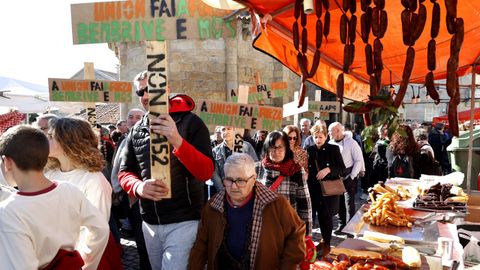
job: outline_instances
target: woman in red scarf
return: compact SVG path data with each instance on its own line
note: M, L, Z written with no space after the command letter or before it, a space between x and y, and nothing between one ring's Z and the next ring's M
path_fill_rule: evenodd
M286 197L299 216L306 223L306 234L310 236L312 232L312 210L309 192L307 182L302 177L301 166L296 163L293 158L293 154L289 144L288 135L281 131L272 131L267 137L264 144L264 155L260 169L259 180L273 191Z

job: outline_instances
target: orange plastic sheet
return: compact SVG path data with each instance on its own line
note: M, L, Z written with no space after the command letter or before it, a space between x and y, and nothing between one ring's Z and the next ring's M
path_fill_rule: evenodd
M275 58L300 76L300 71L297 66L296 53L292 40L292 32L294 1L290 0L249 0L243 1L237 0L249 7L260 16L271 15L273 20L266 22L266 26L253 42L255 48ZM401 83L407 48L403 43L402 38L401 13L404 8L399 0L386 0L385 9L388 15L388 26L386 34L381 40L384 49L382 55L384 66L382 77L382 85L390 85L390 70L393 84ZM321 50L322 55L320 67L314 77L308 81L336 94L336 79L342 68L343 62L343 45L339 39L340 19L343 10L338 6L342 4L342 0L330 0L330 7L331 20L330 33L327 40L323 39ZM462 0L458 2L457 17L463 18L465 27L465 36L460 54L458 75L462 76L471 71L471 66L478 61L480 54L480 0ZM369 90L368 82L369 78L366 72L364 51L365 45L361 38L360 29L360 17L362 13L359 0L358 0L356 13L357 19L357 36L355 44L355 60L351 67L351 71L345 80L344 97L355 100L363 100L368 98ZM414 46L416 52L414 67L410 81L412 83L424 83L425 75L429 72L427 66L427 46L430 39L431 17L433 4L429 1L423 2L427 9L427 21L423 32ZM437 0L441 8L441 17L440 32L436 39L436 70L434 71L435 79L446 79L447 62L450 55L450 42L452 35L447 32L445 19L446 11L444 0ZM315 13L307 16L307 22L309 49L308 56L309 63L312 64L315 42L315 32L316 18ZM371 32L369 43L373 45L374 37ZM323 8L322 21L325 10ZM350 11L346 14L350 17Z

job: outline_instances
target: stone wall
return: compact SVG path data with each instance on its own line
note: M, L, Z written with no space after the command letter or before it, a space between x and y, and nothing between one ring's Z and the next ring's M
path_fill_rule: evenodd
M272 58L254 49L251 44L253 40L248 36L245 40L241 34L235 38L212 40L181 40L167 41L167 57L168 65L167 69L169 84L173 92L186 93L196 100L201 99L211 99L221 101L227 101L227 94L229 90L238 88L239 84L256 85L256 74L259 74L260 82L266 84L273 82L287 81L289 86L289 94L274 101L275 105L280 106L284 103L293 101L293 91L298 89L300 80L298 76ZM135 43L121 43L111 44L111 48L115 51L119 60L119 66L120 80L132 80L135 75L146 68L145 43L140 41ZM125 118L129 109L141 106L136 99L134 103L122 105L121 110L122 118ZM239 22L239 32L241 32L241 26Z

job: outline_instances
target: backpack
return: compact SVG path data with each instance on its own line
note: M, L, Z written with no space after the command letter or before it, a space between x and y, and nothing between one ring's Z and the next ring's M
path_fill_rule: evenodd
M395 155L392 164L390 172L390 177L395 177L412 178L414 177L413 164L412 160L413 161L411 157L407 155Z

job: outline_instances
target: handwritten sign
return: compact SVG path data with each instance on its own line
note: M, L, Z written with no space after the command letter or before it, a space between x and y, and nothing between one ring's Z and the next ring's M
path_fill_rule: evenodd
M308 108L309 101L307 96L302 107L298 108L298 100L295 100L289 103L284 104L283 107L283 117L287 117L293 115L297 115L304 112L307 112L309 107Z
M261 84L254 86L250 86L248 90L249 91L248 100L248 104L260 104L264 103L268 100L270 100L274 98L281 97L285 96L288 92L288 86L287 82L275 82L277 83L265 84ZM231 101L234 102L238 102L238 90L231 89L230 93Z
M255 105L251 104L244 104L221 102L206 100L201 100L197 103L196 112L198 116L204 121L206 125L219 126L229 126L248 129L271 130L280 129L282 122L282 109L276 107Z
M48 78L49 84L50 101L75 102L88 102L111 103L128 103L132 101L132 86L131 82L119 81L84 80L72 80L66 79Z
M167 90L166 53L165 42L158 42L152 41L147 43L146 49L147 55L148 86L149 104L149 119L155 118L162 114L168 114L168 97ZM161 180L165 182L169 189L169 193L163 198L171 198L170 150L170 145L166 137L150 131L150 156L151 178Z
M223 17L229 14L229 11L215 9L198 0L129 0L123 1L71 4L73 44L107 43L116 42L157 41L184 39L216 39L224 37L236 37L236 20L235 16L225 21Z
M313 112L322 112L335 113L339 113L341 107L340 102L334 101L313 101L308 103L308 111Z

